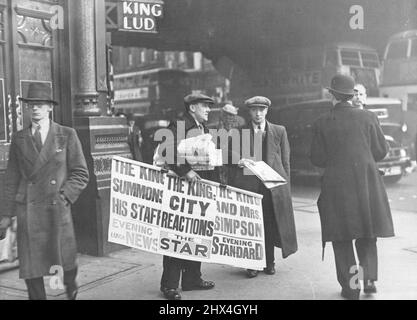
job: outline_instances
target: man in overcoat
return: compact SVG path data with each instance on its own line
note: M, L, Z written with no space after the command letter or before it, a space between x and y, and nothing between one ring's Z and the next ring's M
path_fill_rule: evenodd
M180 164L177 158L177 147L180 142L177 135L178 122L182 121L185 128L185 136L187 137L203 135L209 133L205 125L208 120L210 109L214 104L214 100L207 96L200 94L192 94L185 97L184 101L186 110L184 117L178 121L173 121L169 127L174 136L174 158L172 163L168 163L169 168L177 174L191 182L201 179L215 181L219 180L217 170L213 170L195 171L186 160L184 164ZM163 272L161 280L161 290L167 300L181 300L181 296L178 290L180 278L181 278L182 291L205 290L214 289L215 283L211 281L202 280L201 266L201 262L187 260L164 256L163 261ZM163 149L159 151L163 154Z
M389 204L383 181L378 169L377 162L384 159L388 151L388 147L377 117L374 113L354 107L349 101L354 97L354 79L348 76L338 75L333 78L330 89L333 99L334 109L317 120L313 127L313 137L311 149L311 160L314 165L325 169L321 184L321 193L318 202L322 228L322 237L323 243L332 242L335 256L338 281L342 287L342 297L349 299L359 299L360 293L360 282L355 280L359 276L363 276L365 293L376 293L375 283L378 279L377 268L377 237L394 237L393 223ZM361 268L357 269L352 240L356 240L356 248Z
M59 125L50 120L50 112L57 103L53 101L51 89L48 85L40 83L31 83L27 96L22 99L29 111L31 118L31 126L13 135L10 151L10 156L5 176L5 201L2 213L0 234L10 225L10 218L16 215L18 228L17 233L18 251L20 266L20 277L26 281L30 300L45 300L46 296L43 277L61 270L64 275L62 281L65 285L68 298L75 299L77 294L77 287L76 283L77 267L76 258L77 254L76 243L71 213L71 206L77 199L89 180L89 174L80 142L74 129Z
M242 131L241 137L242 141L241 150L246 146L250 146L250 154L256 157L256 161L264 161L284 178L289 182L285 185L271 189L267 189L261 181L255 176L251 175L245 175L244 170L238 170L234 179L233 185L238 188L254 192L264 196L262 203L264 220L266 259L267 265L263 272L269 275L275 275L275 247L281 248L284 259L296 252L298 248L294 215L291 196L290 177L290 149L286 129L282 126L276 125L271 123L266 120L266 116L271 105L271 101L265 97L253 97L244 103L249 109L251 120L242 130L250 130L250 141L244 141L245 136ZM254 152L256 141L261 141L262 147L260 152ZM253 278L258 275L258 271L254 270L248 270L248 277ZM244 167L246 159L242 159L241 163Z

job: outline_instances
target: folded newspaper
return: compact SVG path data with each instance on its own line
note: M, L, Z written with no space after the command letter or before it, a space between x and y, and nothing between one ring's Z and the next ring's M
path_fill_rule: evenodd
M178 147L178 157L184 157L191 166L193 170L198 171L214 170L215 167L222 166L222 152L220 149L216 149L216 146L212 140L212 136L210 134L206 134L182 140Z
M248 162L246 165L248 169L260 179L264 184L266 188L270 189L283 185L287 184L287 181L277 172L266 163L262 161L258 162L254 162L253 164Z

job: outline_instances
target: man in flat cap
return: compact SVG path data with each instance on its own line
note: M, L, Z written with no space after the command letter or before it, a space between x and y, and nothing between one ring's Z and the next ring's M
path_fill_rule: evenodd
M209 290L215 287L215 283L211 281L206 281L201 278L201 262L192 261L165 256L163 260L163 274L161 280L161 290L166 298L170 300L181 300L181 296L178 290L180 279L182 275L182 291L203 290ZM179 121L184 121L186 137L191 130L198 135L202 135L208 133L208 129L204 126L208 119L210 109L214 104L214 100L207 96L200 94L191 94L184 98L186 111L184 118ZM185 177L187 181L192 182L202 179L218 181L218 175L216 170L206 171L194 171L189 163L179 164L177 160L177 147L180 141L176 138L178 122L174 120L169 127L175 138L174 145L175 154L174 158L176 162L168 164L170 169L177 173L180 177Z
M77 267L76 258L77 254L76 243L71 213L71 206L77 199L89 181L89 174L80 142L74 129L59 125L50 120L50 113L57 103L52 98L52 92L49 85L41 83L31 83L26 97L21 99L27 106L31 119L31 126L13 135L10 151L10 156L5 176L5 201L0 225L0 239L4 230L10 223L10 218L17 215L17 235L18 251L20 266L20 277L26 281L30 300L45 300L46 296L43 277L56 272L61 267L64 274L62 281L66 288L68 299L75 300L77 293L77 287L76 283Z
M244 103L249 109L251 120L242 130L250 130L250 141L242 141L242 151L245 145L250 145L251 155L255 154L256 161L263 161L271 167L287 180L288 184L271 189L267 189L261 181L255 176L245 176L243 170L239 170L235 177L234 186L260 194L264 196L262 203L264 221L266 258L267 265L263 272L269 275L275 275L275 247L281 248L283 257L286 258L298 250L295 225L290 186L290 149L285 127L270 123L266 120L266 116L271 105L271 101L267 98L258 96L248 100ZM255 141L262 141L261 155L254 152L255 148ZM248 270L247 274L249 278L255 278L258 274L258 270ZM244 167L248 159L242 159L240 165Z
M218 130L226 130L227 135L227 139L220 139L218 146L224 153L227 153L227 163L224 163L223 166L218 168L220 183L224 185L228 185L231 183L231 179L235 176L236 167L233 163L232 154L232 149L233 137L235 136L239 138L240 134L239 129L245 124L240 120L244 118L238 116L238 108L229 103L224 106L221 111L221 116L219 120Z
M313 138L311 148L311 161L315 166L326 169L321 182L321 194L318 201L322 230L322 243L332 242L335 256L337 277L342 289L342 296L347 299L355 300L359 299L361 287L357 280L359 275L363 275L364 285L364 292L368 294L376 293L375 282L378 278L377 245L377 237L394 237L394 230L390 207L382 178L378 170L377 162L385 158L388 150L385 138L376 115L372 112L355 107L349 102L354 96L354 81L352 77L343 75L337 75L332 79L331 86L328 90L331 94L334 108L331 112L320 117L313 126ZM357 268L353 245L354 240L361 269Z

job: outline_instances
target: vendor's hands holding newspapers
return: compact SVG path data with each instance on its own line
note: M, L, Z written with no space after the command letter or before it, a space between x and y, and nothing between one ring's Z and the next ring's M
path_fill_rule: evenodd
M4 217L0 219L0 240L4 239L6 235L7 229L11 226L12 222L10 218L8 217Z
M253 160L249 159L243 159L239 161L238 166L241 168L248 168L248 166L253 165L251 166L255 165L255 162Z
M194 171L193 170L189 171L185 176L185 179L189 182L195 182L202 179L201 178L195 171Z

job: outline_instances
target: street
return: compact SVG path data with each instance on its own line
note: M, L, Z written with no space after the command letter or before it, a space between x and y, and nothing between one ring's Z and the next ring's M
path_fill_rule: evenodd
M183 300L341 300L339 284L337 283L332 246L328 244L326 248L324 262L321 255L322 251L320 221L316 204L319 191L318 186L308 186L294 184L293 195L299 249L297 253L285 260L281 258L280 251L276 250L276 262L277 274L271 277L262 273L255 279L247 279L245 270L228 266L203 263L203 278L217 282L215 289L206 292L202 291L182 292ZM379 261L379 271L378 294L374 296L361 295L361 299L417 299L417 235L415 231L417 224L417 173L413 173L396 184L387 187L392 207L396 238L378 239ZM158 288L162 269L162 257L131 249L111 253L110 256L101 258L83 255L79 256L79 271L78 282L80 287L79 300L164 300ZM18 270L0 273L0 299L11 299L26 300L27 296L24 282L18 279ZM51 279L45 279L48 299L57 300L65 300L64 290L54 290L51 285Z
M417 213L417 171L402 178L399 182L392 184L386 184L386 188L392 210L397 210ZM313 200L317 200L320 192L320 190L318 182L313 180L303 178L305 179L296 179L293 184L292 192L295 197L305 198Z

